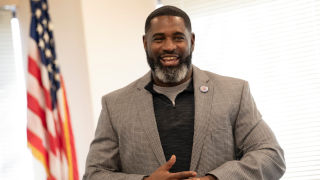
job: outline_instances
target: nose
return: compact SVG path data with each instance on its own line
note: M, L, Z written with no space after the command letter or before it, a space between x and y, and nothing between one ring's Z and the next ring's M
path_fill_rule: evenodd
M176 44L172 41L174 40L168 39L166 40L165 41L163 45L163 51L172 52L176 50Z

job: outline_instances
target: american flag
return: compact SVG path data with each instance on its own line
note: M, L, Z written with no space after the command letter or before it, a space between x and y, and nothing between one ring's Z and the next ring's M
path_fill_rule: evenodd
M28 118L27 129L28 147L30 148L33 155L43 166L48 180L77 180L79 179L75 149L65 89L60 69L57 62L51 22L48 10L48 5L47 0L30 0L31 6L32 17L31 21L28 60L27 91Z

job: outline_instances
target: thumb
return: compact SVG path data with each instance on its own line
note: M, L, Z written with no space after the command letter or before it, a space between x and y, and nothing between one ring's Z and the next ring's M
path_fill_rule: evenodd
M176 160L176 156L174 155L172 155L170 159L162 166L163 169L169 171L174 164L175 164Z

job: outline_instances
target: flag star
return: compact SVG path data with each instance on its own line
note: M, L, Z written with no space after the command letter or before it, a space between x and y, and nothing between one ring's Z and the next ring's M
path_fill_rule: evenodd
M48 20L44 19L43 18L42 23L44 26L47 26L47 21Z
M52 72L52 65L50 64L49 63L47 67L48 71L48 72Z
M56 73L54 77L56 81L59 81L60 79L60 77L58 73Z
M51 22L49 22L48 25L49 30L52 31L53 30L53 26Z
M40 9L36 9L35 14L38 19L41 17L42 13Z
M44 41L42 40L44 39L39 39L39 44L38 44L41 49L44 49L45 45Z
M47 7L46 3L42 3L42 9L45 10L47 9Z
M52 57L52 53L51 53L50 49L45 49L45 54L47 58L51 58Z
M43 28L41 24L39 22L37 25L37 32L40 34L42 34L43 30Z
M43 37L44 37L45 42L48 43L49 41L49 36L47 32L45 32Z

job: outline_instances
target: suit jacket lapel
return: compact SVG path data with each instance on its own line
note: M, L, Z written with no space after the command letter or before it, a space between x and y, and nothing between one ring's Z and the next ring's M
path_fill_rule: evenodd
M209 79L204 72L197 68L198 67L193 66L193 77L194 87L195 109L194 132L193 146L192 150L192 154L190 166L190 170L196 170L196 169L201 153L205 137L207 134L208 121L210 117L210 111L212 111L213 88L212 82L209 82ZM208 91L203 93L200 89L201 86L205 86L208 87Z
M149 72L138 81L136 92L136 106L138 110L139 118L139 120L145 132L152 149L155 155L158 160L160 165L164 164L166 161L164 153L162 147L159 135L155 118L153 105L152 94L149 92L144 88L151 80L151 72Z
M204 72L197 68L198 67L193 66L193 79L194 87L195 109L194 132L193 144L191 161L190 166L190 170L196 170L197 165L199 160L203 145L204 139L207 134L208 121L210 117L210 112L212 111L213 93L213 82L209 82L209 79ZM136 92L136 106L138 110L139 120L145 132L148 139L150 145L160 165L164 164L166 161L164 153L162 147L158 131L154 113L153 105L152 94L147 91L144 87L151 81L151 72L149 72L138 81ZM201 92L200 89L201 86L208 86L208 92Z

